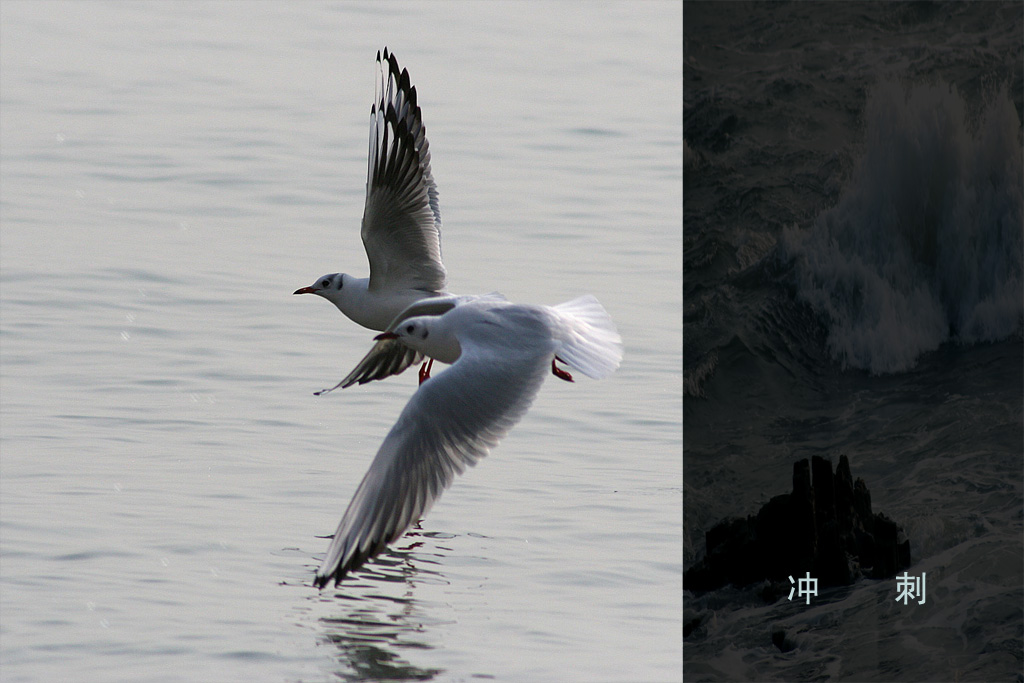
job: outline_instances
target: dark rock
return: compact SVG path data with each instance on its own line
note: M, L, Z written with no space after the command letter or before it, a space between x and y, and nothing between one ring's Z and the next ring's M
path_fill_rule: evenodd
M853 480L847 456L842 455L834 474L830 461L817 456L794 463L792 493L775 496L753 516L725 519L706 533L706 556L684 573L684 588L696 591L712 590L728 583L740 586L766 580L776 587L791 577L803 577L807 571L818 580L819 589L827 586L850 585L863 573L877 579L892 577L911 564L909 541L895 522L884 515L872 513L869 491L862 479ZM775 596L778 590L768 590L764 596Z
M758 557L761 572L766 577L784 578L786 567L778 561L786 557L797 557L809 554L806 538L802 534L786 532L796 527L791 496L787 494L774 497L762 507L755 518L754 532L758 548L777 548L776 552Z
M790 503L790 528L776 528L776 534L791 534L793 539L792 549L795 554L790 558L800 566L809 568L817 551L816 544L814 493L808 461L805 459L794 463L793 482L793 492L789 495Z
M837 516L835 503L836 499L833 474L830 461L815 455L812 459L812 475L815 506L816 513L815 518L816 530L819 538L827 527L835 530Z

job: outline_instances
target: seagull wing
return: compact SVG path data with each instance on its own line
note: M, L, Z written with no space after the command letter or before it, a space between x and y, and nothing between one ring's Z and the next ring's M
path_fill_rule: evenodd
M507 354L507 349L495 344L479 344L460 338L463 353L451 368L420 385L385 439L340 522L314 583L322 587L333 579L336 583L398 538L426 512L457 475L486 455L527 411L549 371L553 342L543 339Z
M446 283L446 272L441 260L440 237L441 221L437 188L431 174L429 148L414 87L410 83L408 72L400 69L396 58L386 49L377 55L379 77L376 101L371 110L367 188L361 235L370 265L369 289L377 290L420 289L433 292L442 291Z
M347 388L355 384L364 384L374 380L379 380L399 374L412 365L419 363L423 358L423 354L410 348L398 339L380 339L349 374L335 387ZM464 297L434 297L415 302L402 311L388 327L386 331L394 331L399 324L407 318L424 315L439 316L455 307Z
M423 360L423 354L407 346L398 339L382 339L377 341L371 349L350 373L331 389L351 387L356 384L362 384L400 374L410 366L415 365Z
M356 384L362 384L400 374L409 367L422 361L423 354L410 348L398 339L380 339L349 374L332 388L318 392L318 396L338 388L347 388ZM391 322L386 331L394 331L400 323L409 318L419 316L441 316L456 306L469 301L506 301L500 293L495 292L487 295L459 295L427 298L412 303Z

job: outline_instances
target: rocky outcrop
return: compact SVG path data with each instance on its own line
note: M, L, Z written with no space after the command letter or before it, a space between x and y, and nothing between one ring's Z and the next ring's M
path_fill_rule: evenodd
M892 577L910 565L909 543L896 523L881 513L872 514L870 494L862 478L853 481L847 456L842 455L834 474L830 460L816 456L794 463L792 493L775 496L755 516L725 519L706 533L706 556L684 573L684 588L695 591L711 590L729 583L742 586L765 580L788 583L788 576L803 577L807 571L818 580L819 587L851 584L860 575L878 579Z

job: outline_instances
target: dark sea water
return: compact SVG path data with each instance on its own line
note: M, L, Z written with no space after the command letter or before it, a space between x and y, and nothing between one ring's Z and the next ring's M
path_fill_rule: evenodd
M704 533L725 517L754 514L770 497L790 491L793 461L806 457L849 455L853 476L865 479L874 507L902 525L911 546L911 575L927 574L927 603L896 603L894 581L861 579L854 586L824 591L808 605L784 598L765 605L756 586L684 594L685 621L701 624L684 639L686 680L1024 681L1024 410L1022 145L1024 4L1018 3L686 3L684 8L684 554L687 567L704 553ZM781 628L796 646L785 654L772 644L771 633Z

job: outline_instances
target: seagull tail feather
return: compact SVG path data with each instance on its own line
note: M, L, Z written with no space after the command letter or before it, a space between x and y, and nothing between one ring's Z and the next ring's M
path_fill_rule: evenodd
M591 295L586 295L552 307L560 323L557 327L555 335L559 346L556 355L569 366L594 379L605 378L619 367L623 355L622 340L610 316L596 298Z

